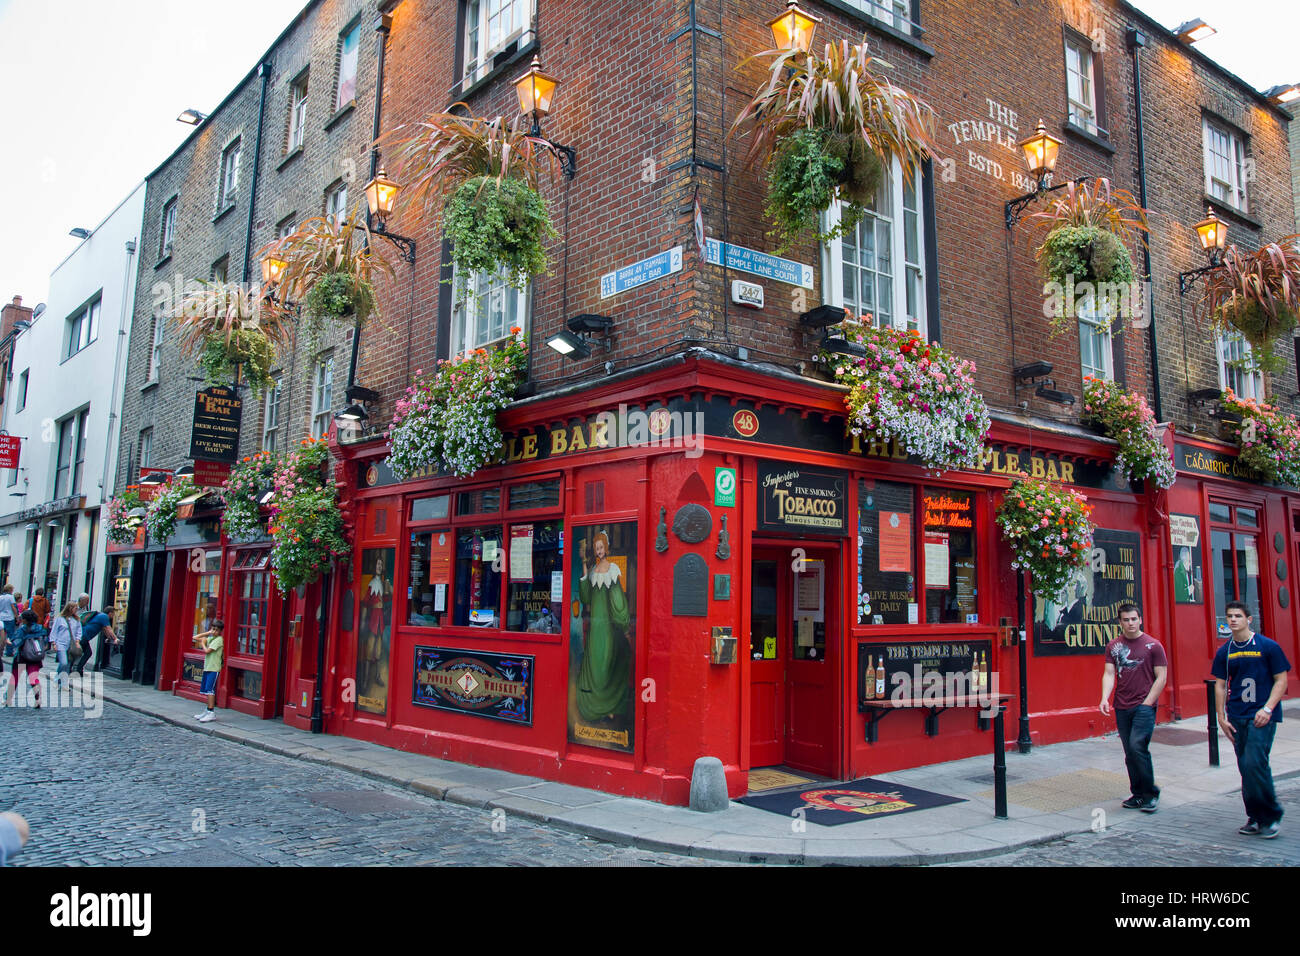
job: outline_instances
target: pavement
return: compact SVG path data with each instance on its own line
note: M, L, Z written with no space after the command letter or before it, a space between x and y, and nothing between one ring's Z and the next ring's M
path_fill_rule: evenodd
M1035 747L1030 754L1006 753L1009 819L995 818L992 754L876 775L891 782L961 798L966 802L828 827L731 802L725 810L707 813L404 752L345 737L309 734L274 720L261 720L224 709L213 722L196 723L194 701L105 676L104 700L179 727L300 761L324 765L458 805L496 811L618 845L719 861L789 865L923 865L961 862L999 856L1083 833L1138 831L1153 822L1151 815L1119 807L1129 793L1121 748L1114 735ZM1208 766L1206 722L1204 716L1158 727L1151 748L1161 794L1160 821L1211 804L1230 806L1223 798L1241 789L1230 742L1220 734L1221 767ZM1300 716L1282 722L1271 753L1275 780L1300 777ZM1245 819L1243 811L1217 824L1234 830Z

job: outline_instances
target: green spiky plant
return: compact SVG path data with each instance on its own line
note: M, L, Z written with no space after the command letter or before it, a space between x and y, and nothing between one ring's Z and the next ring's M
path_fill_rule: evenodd
M870 55L866 41L854 46L845 41L825 45L820 54L795 50L769 50L753 59L769 62L769 77L733 122L731 136L748 127L749 142L743 162L768 168L768 213L775 223L774 236L785 246L811 231L820 239L840 234L859 220L876 193L886 164L896 157L907 177L935 152L935 114L929 106L876 71L890 66ZM820 215L838 198L845 205L838 228L820 232Z
M174 321L182 332L179 345L183 355L196 360L210 384L228 384L242 374L258 396L273 383L271 371L277 363L279 352L292 341L292 330L287 314L266 297L259 288L235 284L202 282L199 287L186 294L179 303L164 319Z

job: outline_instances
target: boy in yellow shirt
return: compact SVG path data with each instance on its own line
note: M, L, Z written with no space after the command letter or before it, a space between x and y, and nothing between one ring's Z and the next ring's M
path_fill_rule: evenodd
M215 720L216 682L222 667L224 646L223 635L224 625L221 620L214 620L210 629L195 635L193 641L205 655L201 692L207 696L207 710L194 716L200 723Z

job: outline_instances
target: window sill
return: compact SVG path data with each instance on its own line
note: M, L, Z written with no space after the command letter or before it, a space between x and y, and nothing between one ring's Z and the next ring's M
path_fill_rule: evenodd
M1262 223L1258 220L1223 201L1207 193L1203 195L1203 200L1207 207L1213 207L1214 211L1222 217L1229 219L1257 231L1262 230Z
M172 258L172 254L170 251L162 257L155 265L155 270L159 269L168 264Z
M453 86L453 95L465 100L491 82L513 65L531 55L538 47L536 39L531 39L527 44L520 47L511 52L513 46L507 46L502 52L495 55L492 67L483 75L468 86L461 88L464 80ZM460 93L454 92L460 88Z
M235 202L231 201L222 209L213 216L212 221L215 224L229 214L235 207Z
M356 103L355 99L340 107L328 120L323 127L326 132L331 131L335 126L341 122L354 111Z
M287 167L296 159L302 155L304 151L304 147L300 145L286 155L276 167L277 172L283 171Z
M1072 122L1066 121L1062 127L1065 133L1095 147L1108 155L1113 155L1116 151L1116 147L1105 137L1099 133L1094 133Z
M160 378L153 378L140 386L140 392L143 393L158 387L160 384Z
M936 51L914 35L899 30L895 27L871 15L838 0L822 0L825 5L843 13L848 17L866 24L875 31L899 43L928 58L934 57ZM916 26L917 34L924 34L924 28Z

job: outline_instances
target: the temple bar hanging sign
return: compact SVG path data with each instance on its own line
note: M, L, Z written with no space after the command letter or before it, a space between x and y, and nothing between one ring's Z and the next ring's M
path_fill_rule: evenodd
M212 461L233 462L238 456L238 445L242 405L242 400L230 387L214 386L196 393L189 458Z

